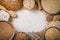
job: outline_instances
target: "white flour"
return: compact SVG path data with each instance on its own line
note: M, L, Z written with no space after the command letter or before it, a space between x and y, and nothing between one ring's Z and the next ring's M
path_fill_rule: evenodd
M20 32L18 31L29 32L33 32L34 31L35 32L43 30L47 27L47 24L45 16L45 12L43 11L31 10L21 10L17 12L17 16L19 16L17 18L13 19L12 23L17 31Z

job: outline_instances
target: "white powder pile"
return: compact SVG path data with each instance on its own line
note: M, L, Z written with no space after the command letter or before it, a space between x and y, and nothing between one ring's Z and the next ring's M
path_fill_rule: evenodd
M1 10L0 11L0 21L8 21L10 17L9 13L5 12L7 11Z
M17 31L20 32L18 31L29 32L33 32L34 31L35 32L44 30L47 26L46 17L45 19L45 14L44 13L46 12L42 11L32 10L21 10L17 12L17 16L19 16L17 18L13 19L12 23Z

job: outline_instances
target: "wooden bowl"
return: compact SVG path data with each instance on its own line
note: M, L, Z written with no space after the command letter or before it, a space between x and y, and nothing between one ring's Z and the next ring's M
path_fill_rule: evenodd
M52 27L48 28L48 29L45 34L45 36L46 40L60 40L60 29L59 29L55 27Z
M11 40L13 37L15 33L15 31L11 23L9 22L1 21L0 24L0 40Z
M42 7L43 9L50 14L57 14L60 10L60 0L43 0L41 1Z

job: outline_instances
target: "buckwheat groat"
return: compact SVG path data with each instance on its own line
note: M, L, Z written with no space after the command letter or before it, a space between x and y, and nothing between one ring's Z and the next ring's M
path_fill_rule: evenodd
M51 14L55 14L59 12L60 10L60 0L43 0L41 1L43 9L47 12Z

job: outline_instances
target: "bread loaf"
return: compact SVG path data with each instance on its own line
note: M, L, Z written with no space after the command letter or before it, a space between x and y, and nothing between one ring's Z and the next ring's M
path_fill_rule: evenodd
M27 34L23 32L18 32L15 37L14 40L28 40Z
M18 10L22 8L23 4L23 0L1 0L1 4L9 10Z

